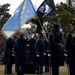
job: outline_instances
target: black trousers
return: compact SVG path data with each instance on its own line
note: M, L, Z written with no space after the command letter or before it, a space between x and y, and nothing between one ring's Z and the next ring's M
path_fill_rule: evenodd
M37 74L43 74L43 65L37 65Z
M69 75L75 75L75 64L68 64L68 71Z
M47 64L45 64L45 72L49 72L49 65Z
M59 75L59 66L51 66L51 75Z
M50 57L45 58L48 60L45 60L45 72L49 72L50 66Z
M14 64L10 63L6 63L8 64L5 64L5 69L4 74L12 74L12 65Z
M16 69L17 75L23 75L24 73L25 66L23 65L21 66L16 66Z

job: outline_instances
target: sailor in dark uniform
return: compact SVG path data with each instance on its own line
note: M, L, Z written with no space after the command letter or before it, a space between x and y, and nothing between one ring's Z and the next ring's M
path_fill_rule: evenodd
M17 75L23 75L24 73L24 69L26 65L26 41L24 37L23 38L24 34L25 33L20 32L19 35L20 36L18 40L16 41L17 43L15 49L15 62Z
M68 69L69 75L75 75L75 22L73 22L69 25L71 26L71 30L67 35L66 47L67 55L68 53L67 61L68 67L69 71Z
M64 51L60 49L62 49L61 46L62 46L60 42L60 41L62 37L62 35L59 29L60 26L58 22L52 22L53 26L53 30L49 35L49 36L48 40L49 38L48 43L48 50L51 51L51 58L50 62L51 68L51 75L59 75L59 66L63 66L64 64Z
M31 39L28 39L27 37L26 42L26 56L27 64L31 63L32 62L31 53Z
M16 37L12 36L8 38L5 43L4 50L4 55L3 62L5 65L5 72L3 73L7 74L11 74L12 72L12 65L14 64L14 60L15 60L13 56L12 55L12 50L14 46L15 42L15 40L14 42L15 38Z
M42 74L43 72L43 38L41 37L43 37L42 33L38 33L38 38L35 43L36 56L36 62L37 70L37 74Z
M35 48L34 50L35 46L35 43L37 38L36 38L35 34L33 34L31 40L31 54L32 60L34 65L35 63Z
M25 73L29 73L34 74L36 70L35 69L36 65L35 67L35 50L34 50L36 38L34 37L34 33L33 36L30 38L26 39L27 43L26 44L26 52L27 64L25 69ZM33 70L32 68L33 66Z
M45 72L49 72L49 59L47 50L48 44L48 42L45 38L44 40L44 44L43 42L44 46L43 44L44 54L44 62L45 68ZM47 38L48 37L48 33L46 33Z

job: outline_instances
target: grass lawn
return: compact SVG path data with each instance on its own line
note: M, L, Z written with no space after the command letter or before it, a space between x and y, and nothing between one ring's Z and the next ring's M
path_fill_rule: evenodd
M60 74L61 75L68 75L67 66L65 65L59 68L61 69L59 70ZM4 65L0 65L0 75L4 75ZM15 68L13 64L13 74L11 75L16 75L15 72ZM45 73L45 71L43 75L50 75L50 73ZM33 74L27 74L30 75L35 75ZM26 73L25 75L27 75Z

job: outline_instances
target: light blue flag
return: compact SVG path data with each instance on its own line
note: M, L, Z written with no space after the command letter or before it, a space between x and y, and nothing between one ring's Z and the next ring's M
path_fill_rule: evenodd
M26 24L29 20L35 18L33 19L37 19L37 15L32 3L31 0L25 0L22 10L21 14L20 23L21 27L25 22Z
M9 31L8 30L12 31L13 30L17 30L19 27L19 21L20 15L20 11L22 7L22 3L23 4L22 2L19 7L18 7L14 13L8 20L4 25L2 29L3 30L7 31L5 30Z
M15 34L20 30L18 30L20 25L19 24L20 15L20 11L22 7L23 1L15 11L13 14L4 25L5 26L3 26L1 31L3 35L4 35L6 39L10 37L10 36Z
M19 30L24 23L26 24L29 20L30 22L30 19L34 19L32 18L37 19L38 17L32 4L31 0L24 0L16 10L14 13L8 20L4 25L1 32L2 32L5 37L7 38L11 36L12 35L17 34L15 33L19 32Z
M14 34L15 31L2 31L4 32L4 36L7 38L11 36L10 35Z

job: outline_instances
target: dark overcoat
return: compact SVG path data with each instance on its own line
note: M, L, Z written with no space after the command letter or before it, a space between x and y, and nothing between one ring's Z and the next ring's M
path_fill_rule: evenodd
M60 30L56 30L52 31L49 35L49 37L48 50L52 51L51 52L51 61L50 62L51 66L60 66L64 65L64 51L63 47L60 42L62 35L59 31Z
M42 38L38 38L35 43L35 47L36 55L36 64L43 65L43 39Z
M17 40L17 43L15 49L16 47L15 52L15 61L16 65L21 66L26 64L26 40L23 38L21 38Z
M48 48L48 43L45 38L43 44L44 54L43 52L44 56L44 65L48 64L49 59L48 57L47 46Z
M12 49L15 43L10 37L9 39L7 39L6 43L5 41L4 50L4 55L3 62L4 64L9 63L13 63L14 59L13 61L12 53Z
M68 56L67 59L67 63L71 64L75 64L75 34L74 36L73 31L72 31L67 34L67 35L66 48Z
M31 55L33 63L35 63L35 43L36 39L34 38L32 38L31 41Z

